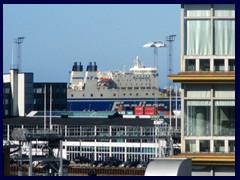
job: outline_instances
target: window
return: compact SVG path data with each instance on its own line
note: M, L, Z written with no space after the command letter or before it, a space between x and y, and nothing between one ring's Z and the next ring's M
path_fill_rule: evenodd
M210 11L211 13L210 8L211 8L210 4L193 5L187 4L185 5L184 6L185 10L184 15L186 17L192 17L190 16L194 17L198 16L199 17L204 17L202 16L206 17L210 16Z
M185 30L184 35L185 39L184 48L184 54L187 55L212 55L211 42L211 25L210 20L185 20Z
M194 140L186 140L185 143L186 148L185 151L188 152L196 152L196 141Z
M214 97L217 98L228 98L235 99L235 85L231 85L229 84L227 85L215 85L214 90Z
M215 101L214 104L214 125L213 123L214 131L214 135L217 136L235 136L235 102L233 101Z
M234 17L235 15L235 4L216 4L212 5L214 6L214 16L219 17L227 16Z
M188 85L185 89L185 95L183 96L190 98L210 98L211 96L211 85Z
M38 94L43 92L42 89L43 88L37 88L36 90L36 94L37 92Z
M214 63L214 71L224 71L224 59L222 59L216 60L215 58Z
M10 88L5 88L5 93L8 94L10 93Z
M235 20L215 20L214 23L214 54L217 55L235 55Z
M186 111L185 112L184 133L185 136L209 136L210 134L210 101L187 101L185 104L186 108L185 106Z
M208 59L200 59L200 71L210 71L210 60Z
M228 62L228 71L235 71L235 60L233 59L229 59Z
M5 109L5 115L10 115L8 113L8 109Z
M229 140L228 142L229 152L235 152L235 141L233 140Z
M225 152L224 140L215 140L214 143L214 152Z
M3 103L7 105L9 103L7 98L6 100L5 98L5 103Z
M199 141L200 143L199 147L200 145L200 152L210 152L210 141L208 140L201 140Z
M196 63L194 59L186 59L185 71L195 71L196 69Z

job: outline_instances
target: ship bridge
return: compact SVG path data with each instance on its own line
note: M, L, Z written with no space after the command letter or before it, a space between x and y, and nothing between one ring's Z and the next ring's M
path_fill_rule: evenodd
M151 67L147 68L144 66L143 65L138 56L137 56L135 60L134 61L134 67L132 68L130 68L130 72L134 74L156 74L157 70L157 68L155 67Z

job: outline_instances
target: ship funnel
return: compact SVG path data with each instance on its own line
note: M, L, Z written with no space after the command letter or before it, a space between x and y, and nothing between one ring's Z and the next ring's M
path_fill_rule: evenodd
M79 64L79 69L82 73L83 69L83 64L82 66L80 61Z
M74 62L74 64L72 68L72 71L77 71L77 62Z
M94 64L94 71L97 71L97 66L95 61Z

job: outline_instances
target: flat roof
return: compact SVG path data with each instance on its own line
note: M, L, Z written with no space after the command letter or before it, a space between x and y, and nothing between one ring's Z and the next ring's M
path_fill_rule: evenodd
M136 119L130 118L117 118L119 117L113 118L86 118L76 117L72 118L70 117L66 118L56 117L52 117L52 124L65 125L83 125L87 126L88 125L92 126L96 125L100 125L104 126L104 125L108 126L112 125L113 126L154 126L154 121L150 119L140 118L134 118ZM40 125L44 126L44 117L11 117L7 118L3 118L3 125L8 125L6 124L15 125ZM49 124L49 117L46 118L46 123Z
M227 83L231 83L231 84L235 83L235 73L233 72L181 72L181 73L169 75L168 78L172 80L174 81L172 82L187 83L222 83L226 84Z

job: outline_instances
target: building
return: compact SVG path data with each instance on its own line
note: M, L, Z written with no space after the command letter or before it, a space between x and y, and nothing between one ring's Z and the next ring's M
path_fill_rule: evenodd
M34 95L33 110L36 111L43 111L44 109L44 89L46 84L46 109L49 110L50 108L50 87L52 87L52 110L55 111L65 111L67 108L67 91L66 93L67 87L67 83L60 83L54 82L50 83L42 82L35 82L34 85L33 91Z
M3 77L3 101L4 113L3 111L4 116L24 116L33 110L33 73L27 73L19 72L18 69L11 69L9 74L4 74Z
M152 158L159 157L163 157L170 151L169 142L170 144L169 126L155 125L153 120L149 118L135 118L107 117L101 114L105 114L110 112L99 112L75 112L75 114L81 113L81 117L73 116L75 117L65 117L56 114L52 116L52 127L53 131L63 135L64 139L63 144L63 157L73 161L76 156L85 156L93 160L104 160L108 157L115 157L123 161L132 160L137 160L148 161ZM44 117L36 114L35 116L3 118L3 142L4 144L10 141L14 144L18 144L20 142L13 141L11 134L15 128L25 128L29 132L33 134L43 131L44 125ZM41 147L45 142L37 141L32 143L35 144L39 143L39 149L32 150L39 155L45 155ZM173 135L172 133L174 142L179 142L180 138L179 132ZM176 143L174 147L175 153L179 152L180 146ZM48 131L49 129L49 117L47 114L46 122ZM23 149L28 149L28 143L23 143ZM24 151L23 153L28 153L28 151ZM83 118L83 113L86 115ZM86 117L87 113L89 117Z
M32 111L40 110L44 110L44 87L46 83L46 109L49 110L50 108L50 85L52 88L52 110L57 111L66 110L67 104L67 95L66 91L67 87L67 83L58 83L54 82L48 83L44 82L40 83L34 83L34 74L30 72L29 73L23 72L19 72L19 70L14 68L10 70L10 73L3 74L3 116L25 116Z
M181 83L181 133L182 153L210 153L209 156L213 156L214 153L235 154L235 4L182 4L181 9L181 72L175 75L169 75L170 79L177 83ZM233 173L235 166L228 167Z

